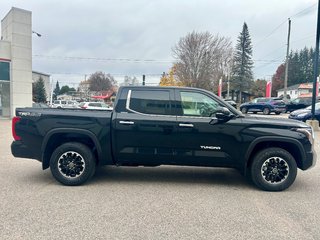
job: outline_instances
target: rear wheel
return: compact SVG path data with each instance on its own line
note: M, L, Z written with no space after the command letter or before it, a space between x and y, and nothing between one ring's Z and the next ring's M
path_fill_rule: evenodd
M280 115L281 112L275 112L276 115Z
M295 180L297 173L297 165L295 160L291 154L285 150L280 148L268 148L261 151L255 156L251 165L250 172L251 178L254 184L261 189L268 191L279 191L284 190L291 186Z
M96 163L95 158L91 150L85 145L81 143L73 142L69 142L71 143L66 143L58 147L53 153L50 160L50 169L52 174L56 180L65 185L73 186L82 184L88 180L94 175L95 171L95 167Z
M269 115L270 113L270 109L268 108L264 108L263 111L264 116L265 115Z

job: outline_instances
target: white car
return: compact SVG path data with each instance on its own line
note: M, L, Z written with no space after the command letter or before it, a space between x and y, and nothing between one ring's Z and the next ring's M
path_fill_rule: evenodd
M77 108L79 104L78 102L71 100L55 100L52 105L51 107L54 108Z
M105 103L103 102L83 102L79 104L79 107L82 109L101 110L110 110L114 109Z

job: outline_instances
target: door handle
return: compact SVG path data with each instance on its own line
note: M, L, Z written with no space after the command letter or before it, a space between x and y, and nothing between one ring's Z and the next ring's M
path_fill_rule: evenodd
M194 127L194 125L190 123L191 124L187 123L179 123L179 127L192 128Z
M120 124L127 125L134 125L134 122L132 121L119 121Z

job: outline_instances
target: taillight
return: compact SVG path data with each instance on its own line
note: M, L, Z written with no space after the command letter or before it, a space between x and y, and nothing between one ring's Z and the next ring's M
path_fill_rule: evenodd
M12 122L12 135L14 139L14 140L19 141L17 140L21 140L21 137L16 134L16 128L15 130L16 124L17 123L22 119L19 117L13 117Z
M86 106L81 106L82 109L86 109L88 107Z

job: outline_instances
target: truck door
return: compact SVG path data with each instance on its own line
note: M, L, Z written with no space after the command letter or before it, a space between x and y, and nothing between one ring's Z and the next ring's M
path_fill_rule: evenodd
M127 165L155 165L172 162L173 154L172 133L177 132L176 121L176 116L172 114L174 91L173 89L169 89L135 88L124 88L118 104L113 117L113 146L115 157L120 164Z
M176 96L177 102L181 102L180 106L177 106L177 116L178 136L175 140L175 152L174 159L177 164L184 165L223 166L228 166L237 165L233 161L237 159L237 153L236 148L239 147L236 138L233 134L240 130L239 119L233 119L224 123L210 124L212 117L211 115L217 108L222 106L214 97L204 92L195 90L177 89L176 92Z

